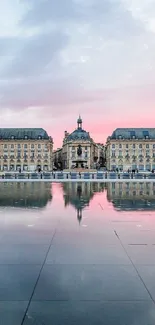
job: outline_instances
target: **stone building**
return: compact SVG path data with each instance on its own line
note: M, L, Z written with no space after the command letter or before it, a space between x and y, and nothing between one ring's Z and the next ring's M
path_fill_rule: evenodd
M105 167L105 163L106 159L105 154L105 147L104 145L100 143L96 143L98 150L98 158L97 163L99 167Z
M63 169L62 162L62 148L59 148L53 151L53 170L61 170Z
M84 168L90 169L94 169L96 165L96 163L98 159L98 148L97 146L91 137L89 133L82 128L82 120L80 116L79 117L77 121L77 128L71 133L69 134L66 130L65 132L65 136L63 141L62 152L62 163L63 169Z
M41 168L41 170L52 170L52 163L53 141L52 139L43 128L5 128L0 130L0 170L11 171L15 171L19 170L23 171L33 171Z
M107 140L106 147L106 165L108 170L116 170L116 169L125 171L129 170L150 171L155 169L155 128L117 128Z

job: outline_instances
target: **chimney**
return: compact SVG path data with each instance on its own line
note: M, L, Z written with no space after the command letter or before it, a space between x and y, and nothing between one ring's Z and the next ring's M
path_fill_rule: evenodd
M68 132L66 130L64 133L65 139L68 135Z

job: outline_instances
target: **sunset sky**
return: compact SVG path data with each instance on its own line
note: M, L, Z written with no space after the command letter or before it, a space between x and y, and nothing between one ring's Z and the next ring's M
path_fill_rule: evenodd
M61 146L65 129L70 132L75 129L77 118L80 112L83 119L83 126L97 142L104 142L116 127L155 127L155 0L149 0L6 0L2 0L0 4L0 127L44 127L53 138L55 148Z

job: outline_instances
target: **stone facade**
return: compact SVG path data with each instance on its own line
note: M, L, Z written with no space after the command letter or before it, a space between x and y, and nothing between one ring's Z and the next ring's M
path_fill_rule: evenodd
M58 149L53 151L53 169L56 170L54 169L62 170L62 148L58 148Z
M91 137L90 138L89 132L86 132L82 127L82 120L80 116L77 122L77 129L75 130L70 134L66 131L65 132L65 136L63 141L62 152L62 163L63 169L67 169L80 168L94 169L95 168L98 157L98 148L97 146Z
M41 170L52 170L52 162L53 142L52 138L48 136L47 132L41 128L35 129L36 128L28 129L21 128L15 129L9 129L0 129L0 170L11 171L19 171L17 170L26 171L33 171L41 168Z
M133 129L116 129L112 134L107 140L106 147L106 165L108 170L122 170L126 171L131 170L148 171L155 170L155 129L146 129L137 128Z

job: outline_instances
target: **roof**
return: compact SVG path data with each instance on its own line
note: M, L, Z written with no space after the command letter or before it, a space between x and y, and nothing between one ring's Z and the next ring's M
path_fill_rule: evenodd
M50 138L45 130L41 128L0 128L0 139L8 140L11 139L16 139L20 140L27 139L35 139L33 140L40 139L48 139Z
M66 137L66 141L75 140L86 140L90 141L91 139L90 134L89 136L89 132L87 132L81 128L79 128L75 130L70 134Z
M155 128L117 128L112 134L110 137L110 139L120 139L118 138L127 139L134 139L132 138L139 139L147 139L147 138L155 140Z

